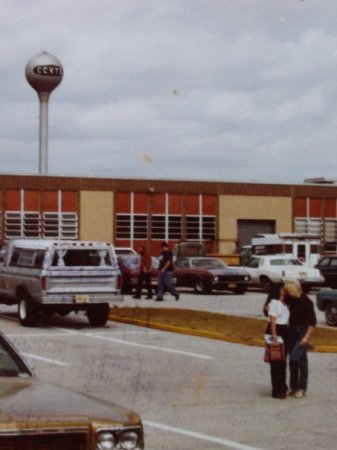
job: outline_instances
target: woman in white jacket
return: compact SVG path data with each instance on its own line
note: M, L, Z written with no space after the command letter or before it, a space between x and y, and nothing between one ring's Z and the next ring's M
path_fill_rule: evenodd
M286 352L288 347L289 335L288 327L289 319L289 311L288 307L285 303L285 292L282 286L279 293L279 299L275 298L270 301L267 306L268 312L268 325L266 331L267 338L272 339L272 345L280 345L280 343L284 343ZM272 390L272 398L284 399L287 398L288 387L286 381L286 368L287 364L286 361L274 361L270 362L270 367Z

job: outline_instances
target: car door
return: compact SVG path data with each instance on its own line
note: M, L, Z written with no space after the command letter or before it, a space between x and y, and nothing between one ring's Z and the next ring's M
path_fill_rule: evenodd
M256 285L256 284L260 284L260 276L259 267L261 262L261 258L254 257L250 259L250 260L244 268L246 270L249 272L251 278L250 283Z
M179 286L183 286L188 287L192 285L191 276L191 262L189 258L179 258L176 262L175 267L176 265L175 276L177 281L177 285Z

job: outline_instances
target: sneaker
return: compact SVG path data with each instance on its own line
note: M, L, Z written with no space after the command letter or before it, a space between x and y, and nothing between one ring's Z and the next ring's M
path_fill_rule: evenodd
M163 298L158 298L154 301L163 301Z
M288 392L288 396L290 397L294 397L296 392L295 390L291 390Z
M294 397L296 399L300 399L304 397L305 395L305 391L303 390L299 390L295 392Z
M173 296L175 296L175 300L178 301L180 297L180 295L178 292Z

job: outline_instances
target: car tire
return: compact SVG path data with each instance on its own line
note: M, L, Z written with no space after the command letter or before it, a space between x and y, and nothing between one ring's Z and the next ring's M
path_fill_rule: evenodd
M238 284L234 290L234 293L237 295L241 295L245 294L246 290L247 290L247 286L242 284Z
M194 284L194 291L198 294L206 294L210 293L212 289L210 285L206 283L201 279L197 279Z
M337 326L337 306L331 303L329 304L328 304L325 310L325 317L327 325L333 326Z
M96 327L103 326L107 323L109 316L110 309L108 304L99 304L97 305L92 305L87 311L87 315L90 325Z
M31 301L28 300L25 296L21 296L21 297L18 304L18 314L20 322L22 326L31 327L35 326L37 322L37 313L36 308Z
M261 284L262 288L265 293L269 293L271 290L273 286L273 282L266 276L262 276L260 279Z

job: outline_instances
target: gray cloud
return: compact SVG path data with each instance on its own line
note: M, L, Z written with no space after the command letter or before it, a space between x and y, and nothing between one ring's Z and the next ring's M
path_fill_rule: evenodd
M49 173L65 175L233 180L301 183L304 178L316 176L335 177L337 110L336 106L337 33L334 20L337 13L335 1L257 0L170 0L81 0L31 0L28 8L25 0L2 0L0 14L0 45L2 82L0 86L1 109L7 113L0 115L0 159L2 173L37 173L38 102L36 93L28 85L24 76L25 65L30 57L43 50L53 53L62 61L65 72L63 81L51 96L49 111Z

